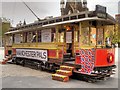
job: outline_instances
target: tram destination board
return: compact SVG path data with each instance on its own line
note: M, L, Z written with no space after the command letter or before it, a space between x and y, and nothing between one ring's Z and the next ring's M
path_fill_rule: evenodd
M27 58L31 59L35 59L45 61L49 60L48 59L48 57L47 50L42 50L28 49L16 49L16 57Z
M96 9L95 12L96 10L96 14L99 18L103 18L106 19L107 18L106 7L100 5L96 5Z

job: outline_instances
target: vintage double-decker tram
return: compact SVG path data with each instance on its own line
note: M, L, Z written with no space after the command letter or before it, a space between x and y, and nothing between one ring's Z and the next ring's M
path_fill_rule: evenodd
M116 67L115 64L115 50L114 48L110 46L110 42L108 37L106 37L106 32L108 28L109 27L114 30L114 26L115 22L114 18L105 12L99 12L99 10L94 10L96 11L86 11L74 14L66 15L58 17L48 19L29 24L20 26L10 29L10 31L6 33L5 32L6 38L5 53L6 57L8 55L12 55L13 59L13 61L17 64L26 65L30 65L34 66L39 69L43 69L54 70L59 69L60 65L65 65L74 67L73 71L72 69L73 74L77 76L80 75L87 80L93 80L102 79L109 76L113 73L113 69Z

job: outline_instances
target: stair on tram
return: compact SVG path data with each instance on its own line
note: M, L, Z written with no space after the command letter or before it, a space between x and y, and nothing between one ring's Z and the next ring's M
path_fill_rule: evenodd
M6 56L2 61L1 59L0 64L5 64L10 60L12 59L12 55L8 55L10 56Z
M72 72L74 69L74 67L62 65L61 67L60 65L60 69L55 71L57 72L54 74L52 74L52 79L54 80L66 82L69 81L69 77L72 76Z
M74 59L71 55L71 53L67 53L63 55L63 60L64 62L71 61L75 61L75 57Z

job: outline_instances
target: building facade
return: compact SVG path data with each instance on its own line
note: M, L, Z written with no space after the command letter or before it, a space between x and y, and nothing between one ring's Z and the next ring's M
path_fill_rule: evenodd
M7 32L10 27L10 22L8 21L4 18L0 18L0 47L4 47L4 43L5 41L4 37L4 33Z
M83 2L80 0L67 0L66 4L64 0L61 0L61 4L60 2L61 8L61 15L66 15L74 13L78 13L84 11L88 11L87 5L87 1L85 0L83 0Z
M116 14L118 15L115 15L116 23L116 30L118 34L118 44L120 48L120 14Z

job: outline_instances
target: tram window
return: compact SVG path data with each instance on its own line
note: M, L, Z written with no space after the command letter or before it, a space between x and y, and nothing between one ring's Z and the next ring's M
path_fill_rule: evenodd
M33 32L32 33L32 40L30 41L35 42L36 42L36 31L35 31Z
M13 40L11 39L13 39L12 36L7 36L8 38L6 40L6 45L12 45Z
M15 34L15 43L22 43L23 37L23 35L21 34Z
M27 42L31 42L32 38L32 32L28 32L27 37Z
M82 28L81 33L81 44L84 45L89 45L89 27L84 27L86 28Z
M75 39L74 42L79 42L79 31L75 31L74 36Z
M96 44L96 28L91 27L93 28L91 28L90 38L90 42L92 46L95 46Z
M59 36L58 41L59 42L64 42L64 32L61 28L59 31L58 38Z
M26 43L27 41L27 37L28 33L26 32L24 33L23 34L23 42Z
M13 41L11 42L15 43L15 34L13 34L12 39Z
M20 43L23 43L23 34L20 34Z
M102 45L103 43L103 38L104 40L103 36L104 38L103 32L103 28L99 28L98 30L97 43L98 45Z
M56 33L55 28L52 28L52 33L51 31L52 35L51 41L54 42L56 41Z
M41 42L41 31L42 30L38 31L38 42Z
M64 42L64 32L59 32L59 42Z

